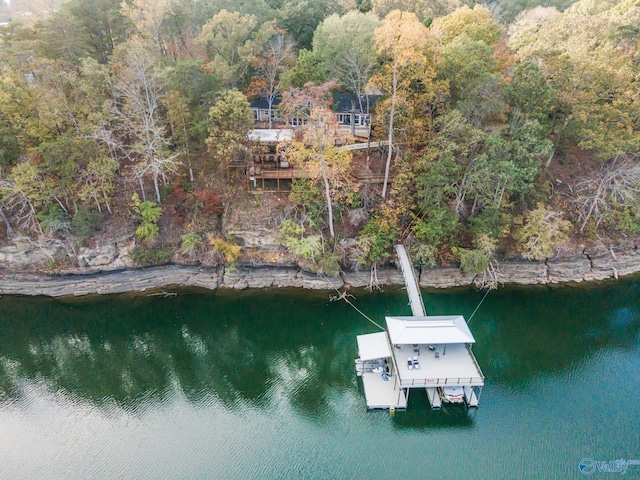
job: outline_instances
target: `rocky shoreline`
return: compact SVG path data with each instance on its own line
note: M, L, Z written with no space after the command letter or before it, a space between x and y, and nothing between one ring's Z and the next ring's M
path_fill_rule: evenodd
M133 268L126 255L129 249L129 244L112 244L105 247L77 252L79 267L53 275L29 273L14 273L27 265L33 266L38 255L51 256L60 245L48 245L49 251L44 253L40 247L29 254L19 247L12 247L12 253L0 248L0 265L4 267L0 273L0 295L42 295L54 297L141 292L177 287L194 287L212 290L220 288L240 289L255 288L281 288L288 287L325 290L338 289L344 287L364 287L370 285L371 275L368 270L357 272L344 272L340 277L330 278L307 272L294 265L243 265L236 268L209 268L176 264L150 268ZM602 249L590 253L586 251L578 255L560 257L542 262L531 262L523 260L504 261L499 265L503 284L538 285L601 280L640 273L640 252L637 247L618 251ZM476 276L463 273L458 267L436 267L422 270L419 274L421 287L442 288L472 285ZM381 285L403 285L402 273L393 266L378 269L377 278Z

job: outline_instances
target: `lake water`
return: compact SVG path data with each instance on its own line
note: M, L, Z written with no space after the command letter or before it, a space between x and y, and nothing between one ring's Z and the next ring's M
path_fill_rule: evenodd
M407 412L367 411L361 384L352 367L357 354L356 335L378 330L344 302L330 302L328 293L278 290L202 293L183 291L174 297L132 295L64 300L21 297L0 298L0 479L130 478L135 479L262 479L583 478L578 465L585 456L600 461L640 459L640 281L636 279L594 286L522 288L506 288L490 293L469 325L477 340L474 351L487 379L477 411L451 406L432 412L420 391L413 391ZM484 294L466 289L423 292L428 314L463 314L468 318ZM388 289L382 293L355 292L355 305L381 324L386 314L410 315L404 290ZM640 465L629 465L625 478L640 478ZM621 474L595 471L591 478L616 478Z

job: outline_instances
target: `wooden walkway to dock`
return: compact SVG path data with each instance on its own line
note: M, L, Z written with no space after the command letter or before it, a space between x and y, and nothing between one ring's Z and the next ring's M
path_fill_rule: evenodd
M351 144L336 148L336 151L340 151L347 150L351 151L356 150L377 148L382 146L386 146L390 143L386 139L385 141L363 142Z
M426 312L419 288L419 284L412 264L405 249L404 245L400 244L396 244L395 249L400 265L401 270L403 274L413 316L418 317L422 317L426 316Z

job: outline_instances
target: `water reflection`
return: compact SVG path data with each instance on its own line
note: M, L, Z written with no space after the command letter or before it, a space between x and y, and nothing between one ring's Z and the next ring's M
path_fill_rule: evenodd
M356 352L355 335L376 329L343 303L328 303L326 294L280 290L209 295L183 294L173 298L145 297L108 297L74 301L5 297L0 302L0 402L18 401L25 396L26 384L40 383L52 392L63 392L98 406L107 405L131 410L144 401L162 402L178 394L197 406L215 401L233 411L240 404L256 409L285 406L303 417L322 422L341 409L340 402L358 401L364 409L363 395L352 368ZM640 335L640 307L637 282L629 282L629 288L615 284L593 289L505 289L490 295L470 325L478 342L474 350L490 385L523 389L532 378L568 371L605 348L634 349ZM428 411L425 400L415 391L409 411L394 418L395 427L473 426L473 419L465 410L444 409L438 414ZM472 311L481 295L470 291L430 292L425 296L430 314ZM379 295L357 294L359 306L372 317L382 319L386 313L409 314L404 291L394 291Z
M332 409L331 396L347 391L357 394L352 370L353 352L344 346L353 342L353 337L341 325L349 312L339 305L330 306L322 299L313 309L330 311L331 315L314 315L302 322L296 310L296 295L263 297L259 294L251 297L185 295L177 298L156 298L102 299L89 303L77 302L67 303L44 299L3 298L0 344L0 401L16 400L25 396L25 381L43 382L51 392L61 391L89 401L98 406L116 404L125 409L132 409L142 401L162 402L168 397L178 394L195 404L209 403L213 397L226 408L233 409L240 403L256 408L284 400L305 417L320 416ZM24 313L17 312L26 299L29 305ZM45 316L36 313L38 303Z

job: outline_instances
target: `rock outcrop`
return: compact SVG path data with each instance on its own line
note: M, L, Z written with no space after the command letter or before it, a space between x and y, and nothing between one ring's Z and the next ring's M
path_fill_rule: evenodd
M51 261L55 262L65 257L66 251L64 243L56 240L51 240L41 243L32 242L27 239L19 239L15 244L0 248L0 266L13 271L22 271L37 266L46 271L47 264Z
M52 276L14 275L0 277L0 293L16 295L43 295L55 297L62 296L79 296L91 294L113 294L129 292L140 292L155 289L160 289L172 286L185 286L215 289L219 287L221 279L220 273L215 270L202 269L191 267L172 265L172 266L125 270L95 274Z
M79 249L73 260L78 267L69 268L54 275L15 272L33 271L46 272L47 263L52 259L64 259L70 257L62 242L50 242L40 245L24 242L0 249L0 294L67 296L94 294L113 294L127 292L138 292L177 286L198 287L207 289L228 288L232 289L289 287L328 290L350 287L358 288L371 285L372 277L368 269L356 272L345 272L339 277L332 278L307 272L295 264L286 256L274 255L272 262L252 260L237 268L218 269L189 265L172 265L148 268L133 268L128 255L134 244L132 238L99 247ZM599 248L577 255L560 257L543 262L509 259L499 265L501 283L526 285L601 280L640 272L640 251L635 247L618 250ZM419 275L421 287L445 288L472 285L476 276L466 274L456 267L424 268ZM403 285L403 274L394 266L378 268L374 278L378 285Z

